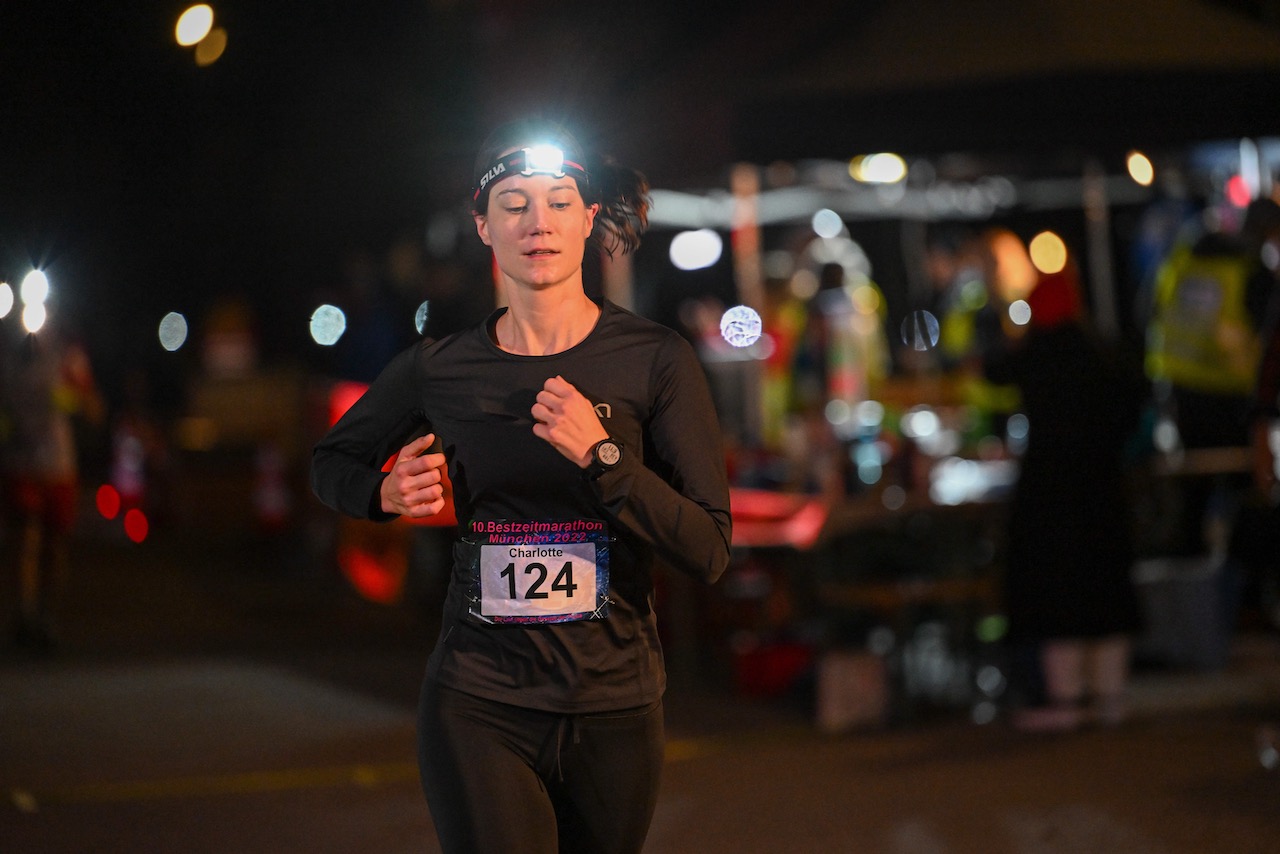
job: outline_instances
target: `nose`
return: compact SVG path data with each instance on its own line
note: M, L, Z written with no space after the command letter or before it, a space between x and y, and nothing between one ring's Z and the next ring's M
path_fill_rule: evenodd
M544 234L550 232L550 220L548 212L545 207L538 205L531 205L530 210L529 229L532 234Z

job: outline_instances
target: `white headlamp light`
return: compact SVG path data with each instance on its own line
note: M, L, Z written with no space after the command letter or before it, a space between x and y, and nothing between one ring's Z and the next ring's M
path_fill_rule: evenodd
M520 174L527 176L534 174L549 174L555 177L564 177L565 156L562 150L554 146L548 145L541 145L523 149L525 166Z

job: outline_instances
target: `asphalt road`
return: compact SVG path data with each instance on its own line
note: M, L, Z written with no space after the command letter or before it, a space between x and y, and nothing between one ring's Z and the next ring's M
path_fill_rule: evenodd
M161 537L139 546L100 533L79 539L56 654L36 658L5 645L0 658L0 852L238 852L437 852L413 764L414 705L433 626L418 613L365 603L334 578L283 551ZM1280 640L1273 635L1252 633L1237 640L1228 666L1219 672L1139 672L1134 685L1134 718L1119 728L1053 736L1016 733L1000 721L979 727L958 713L839 735L819 733L802 702L741 698L720 681L677 680L668 695L668 765L647 852L884 852L911 854L1062 852L1280 852L1280 771L1265 770L1256 739L1280 718Z

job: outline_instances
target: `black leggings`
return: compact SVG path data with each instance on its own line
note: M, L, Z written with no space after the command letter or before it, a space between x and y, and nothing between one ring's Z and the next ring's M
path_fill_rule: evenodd
M437 685L429 678L423 686L419 720L419 765L422 784L444 854L588 852L603 854L641 851L656 804L664 747L663 713L660 701L650 706L600 714L568 715L527 709L484 699Z

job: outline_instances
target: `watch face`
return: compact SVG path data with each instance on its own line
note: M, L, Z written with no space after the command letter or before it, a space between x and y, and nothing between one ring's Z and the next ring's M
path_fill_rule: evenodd
M619 462L621 455L621 451L619 447L615 442L605 441L599 444L596 449L596 457L600 463L606 466L614 466Z

